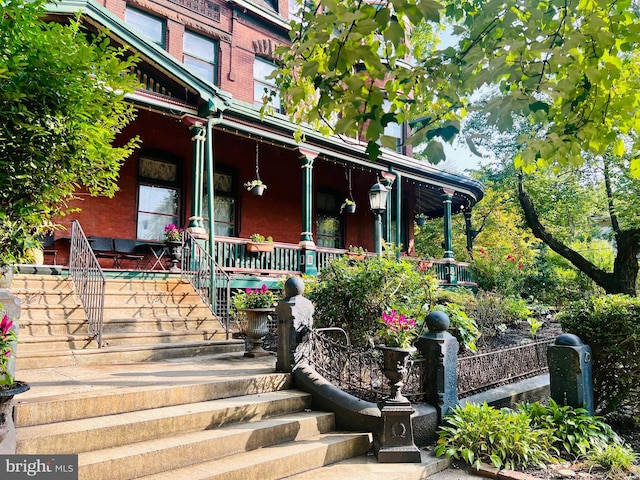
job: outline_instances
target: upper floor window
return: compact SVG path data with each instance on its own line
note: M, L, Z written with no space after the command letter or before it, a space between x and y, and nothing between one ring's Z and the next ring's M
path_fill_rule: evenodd
M213 84L216 84L217 42L208 38L193 33L186 30L184 34L183 57L183 63L195 74L199 77Z
M136 30L153 41L155 43L164 48L165 44L165 24L163 20L131 7L127 7L125 11L125 22L130 25Z
M384 131L384 135L396 138L396 146L395 151L399 153L404 153L404 149L403 146L404 142L404 138L403 125L396 123L390 123L385 126ZM385 110L389 108L390 104L389 100L384 100L383 107Z
M268 78L276 68L274 64L258 57L256 57L254 61L254 104L259 105L263 105L263 99L269 92L275 92L275 96L272 97L269 104L276 112L281 112L281 102L274 80Z

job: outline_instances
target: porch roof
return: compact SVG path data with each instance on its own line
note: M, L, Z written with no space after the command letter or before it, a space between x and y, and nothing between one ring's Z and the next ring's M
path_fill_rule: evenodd
M291 150L307 150L317 153L320 158L374 171L398 173L403 179L413 182L417 187L416 210L429 216L439 216L443 210L439 191L446 189L454 191L453 208L454 214L470 208L484 197L484 187L482 183L468 176L444 171L426 162L383 148L377 162L372 162L366 152L366 144L355 139L346 140L336 135L326 136L307 126L299 126L289 121L285 115L276 114L260 117L260 107L231 98L229 105L214 122L214 128L258 139L263 139ZM304 141L298 142L293 136L298 128L302 129Z

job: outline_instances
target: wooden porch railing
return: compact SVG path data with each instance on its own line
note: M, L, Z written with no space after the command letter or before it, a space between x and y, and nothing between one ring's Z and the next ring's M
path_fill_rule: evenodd
M299 245L279 242L260 244L256 247L261 251L251 252L251 242L247 239L216 236L214 259L217 265L224 271L228 273L256 273L266 275L284 275L299 274L300 270L302 250ZM434 269L439 283L444 286L454 285L467 286L477 286L469 263L453 261L449 259L437 260L421 260L417 258L405 257L411 260L423 264L425 268ZM340 249L324 247L316 247L318 271L324 268L334 259L348 253L346 249ZM455 282L451 281L452 269Z
M69 265L69 274L81 300L87 316L88 328L88 333L97 340L98 348L102 348L102 332L104 309L106 277L78 221L74 220L72 224L72 230Z

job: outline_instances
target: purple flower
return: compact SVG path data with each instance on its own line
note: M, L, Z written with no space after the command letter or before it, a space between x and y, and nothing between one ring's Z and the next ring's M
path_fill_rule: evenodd
M7 314L6 313L0 322L0 332L4 335L6 335L12 327L13 323L9 318Z

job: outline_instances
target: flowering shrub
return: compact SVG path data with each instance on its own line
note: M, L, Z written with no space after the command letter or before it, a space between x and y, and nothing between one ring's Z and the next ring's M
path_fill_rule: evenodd
M16 341L17 338L15 333L12 329L13 323L9 318L7 314L5 314L0 322L0 376L0 385L12 385L14 380L9 371L9 362L14 355L14 352L11 343Z
M182 239L182 235L183 229L177 227L173 224L168 224L164 227L165 237L165 242L180 242Z
M379 320L381 327L378 332L378 336L380 340L385 346L389 347L410 348L414 340L418 333L418 327L415 320L408 318L401 314L398 314L394 309L388 314L384 312Z
M232 298L232 303L236 310L258 308L270 308L274 306L276 302L276 299L272 291L271 292L264 283L260 289L254 289L248 288L243 291L240 291L234 294Z

